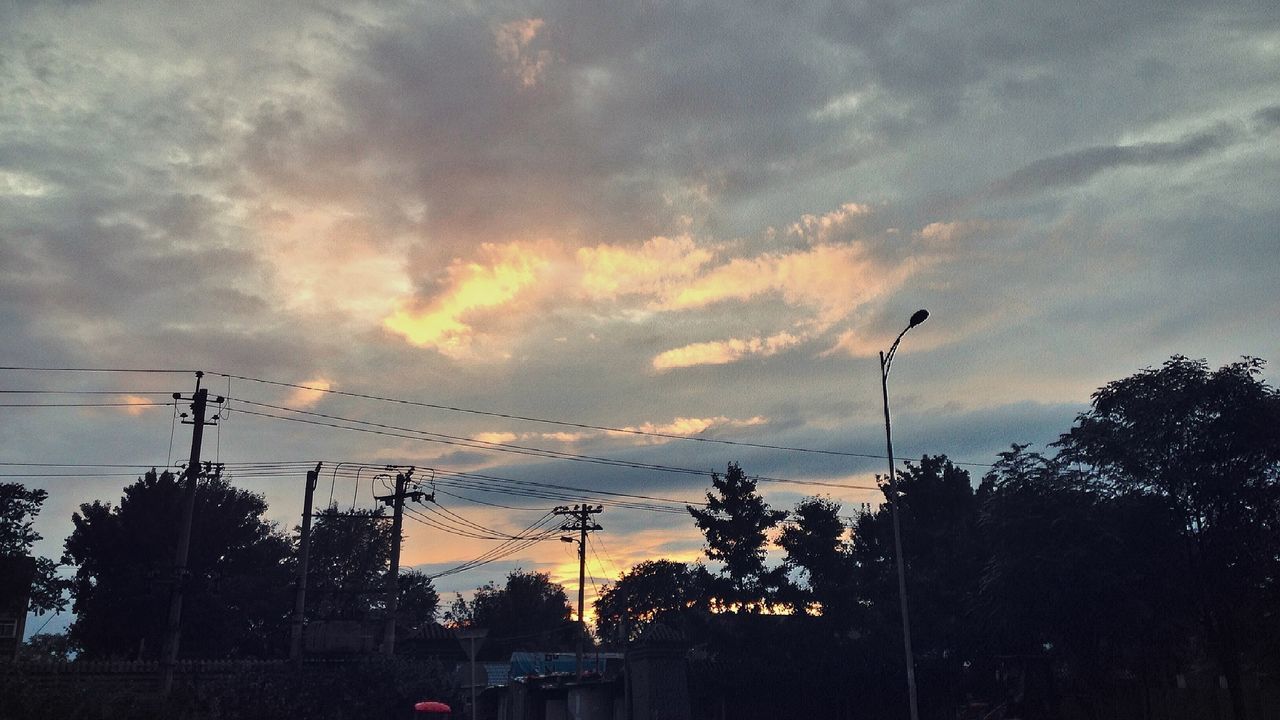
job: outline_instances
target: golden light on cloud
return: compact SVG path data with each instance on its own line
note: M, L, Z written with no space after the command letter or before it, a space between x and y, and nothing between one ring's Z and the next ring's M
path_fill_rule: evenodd
M699 244L691 235L655 236L636 246L601 244L571 250L553 241L483 244L472 258L455 258L441 281L419 285L436 289L433 296L402 294L392 310L380 319L383 327L419 347L429 348L455 360L506 359L519 339L531 337L540 318L556 318L558 310L586 311L594 321L646 322L659 313L692 312L730 301L746 302L769 298L775 302L774 327L759 328L756 336L709 339L666 350L650 360L657 371L701 365L734 363L748 357L768 357L821 337L866 305L896 288L928 258L891 260L866 241L847 239L871 209L866 205L847 203L824 215L804 215L786 231L810 242L801 248L724 258L736 246ZM540 25L507 28L515 39L536 37ZM547 335L562 345L573 339L566 335ZM569 442L578 438L549 438ZM930 241L917 233L917 241Z
M303 409L312 407L318 403L328 390L332 389L332 383L324 378L318 377L298 384L307 386L293 389L285 401L289 407L304 408Z
M614 299L626 295L662 295L677 283L686 282L715 258L711 251L698 247L692 238L685 236L671 238L659 236L652 238L636 249L607 245L578 249L576 260L581 270L581 291L584 296L593 299Z
M755 426L767 423L767 419L762 416L756 416L742 420L733 419L725 416L715 416L717 417L697 418L677 417L668 423L658 424L647 422L639 426L623 428L623 430L638 432L655 433L664 435L693 436L715 427L733 427L737 428Z
M159 404L147 398L134 395L121 395L120 400L128 405L122 408L125 413L132 416L136 416L141 414L147 409L155 406Z
M800 220L788 227L788 231L791 235L807 237L821 243L830 242L838 231L844 230L857 218L866 216L871 213L871 209L868 205L856 203L845 203L835 210L821 215L806 214L802 216Z
M770 356L801 343L803 338L786 332L763 338L737 339L696 343L663 352L652 359L653 369L660 371L700 365L730 364L749 356Z
M482 432L471 436L471 439L483 443L493 443L498 444L509 443L520 438L517 434L509 432Z
M416 346L434 349L450 357L461 358L470 356L476 331L468 321L469 313L501 307L513 300L520 292L534 283L549 261L534 249L519 244L497 245L486 244L481 248L489 263L455 261L448 270L447 289L424 308L401 307L383 321L384 328L403 336Z
M507 72L519 80L521 86L527 88L535 86L542 78L551 61L551 53L546 50L534 50L531 46L546 23L540 18L529 18L501 24L494 32L497 54L507 65Z
M248 219L263 241L258 251L271 268L271 287L274 301L291 310L324 316L330 323L344 316L360 323L377 322L394 310L394 299L411 291L403 271L406 239L387 240L371 227L365 218L339 208L274 206L254 209Z
M768 253L757 257L736 259L711 271L680 291L665 305L665 309L695 309L728 300L744 301L766 293L779 293L787 304L810 307L819 310L819 321L831 322L844 316L858 305L883 292L892 281L901 278L903 267L890 274L871 257L862 243L842 245L818 245L804 251L785 254Z

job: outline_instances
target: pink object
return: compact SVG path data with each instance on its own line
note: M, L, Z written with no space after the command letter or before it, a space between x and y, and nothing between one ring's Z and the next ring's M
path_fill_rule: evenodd
M415 712L422 713L451 713L451 708L446 704L435 701L424 701L415 704L414 708Z

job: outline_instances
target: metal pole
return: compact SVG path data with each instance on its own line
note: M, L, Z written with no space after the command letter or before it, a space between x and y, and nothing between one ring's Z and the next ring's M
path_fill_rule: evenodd
M299 547L299 564L294 613L291 626L290 651L290 659L300 666L302 654L302 640L305 617L305 598L309 557L310 532L312 521L313 498L318 480L321 463L317 463L315 470L307 472Z
M386 581L386 604L387 614L382 651L387 656L394 655L396 627L396 615L398 608L398 575L401 550L401 535L405 489L408 483L411 470L406 473L397 473L395 481L395 493L393 501L393 514L390 564Z
M186 480L183 491L179 536L175 551L175 567L162 652L162 693L166 696L171 692L174 676L174 669L179 649L183 594L189 551L198 477L200 473L200 458L208 391L200 387L203 371L196 371L197 382L192 404L193 420L193 432L190 454L185 474Z
M476 720L477 716L476 697L476 668L475 659L476 655L475 642L475 636L470 637L471 649L470 654L471 658L471 714L472 720Z
M583 615L585 592L584 584L585 580L585 563L586 559L585 550L586 534L588 529L589 513L589 506L583 502L581 514L578 519L580 524L579 551L578 617L579 627L576 656L576 673L578 678L582 679L583 671L584 639L586 628Z
M902 622L910 716L910 720L919 720L918 712L914 663L909 621L904 559L902 547L899 513L899 498L896 481L896 472L892 444L890 415L887 390L888 369L885 353L880 352L883 403L889 474L888 478L893 534Z

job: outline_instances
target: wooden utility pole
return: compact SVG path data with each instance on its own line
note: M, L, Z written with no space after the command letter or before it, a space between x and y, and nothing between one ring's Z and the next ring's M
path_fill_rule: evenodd
M585 588L586 535L588 531L602 530L601 526L592 522L590 516L602 512L604 507L584 504L571 507L557 507L552 511L557 515L568 515L574 518L573 523L567 523L561 527L562 531L580 533L578 538L561 538L567 542L577 542L579 559L578 612L579 629L576 653L576 676L581 679L583 673L582 669L586 628L584 620Z
M299 546L299 563L294 612L291 626L290 649L290 660L299 665L301 665L303 632L305 617L305 601L309 556L310 532L312 520L313 497L322 463L317 463L315 470L307 471Z
M198 478L201 470L200 458L208 396L207 390L200 387L203 371L196 371L196 390L192 397L192 418L182 422L193 426L191 449L185 473L179 534L175 549L174 572L171 582L170 600L161 658L162 678L161 688L164 695L168 695L172 687L174 670L179 648L184 585L185 585ZM176 400L184 399L179 393L174 393L172 397ZM225 399L218 396L214 402L220 403Z
M398 607L398 577L403 517L403 503L406 498L420 502L425 496L429 501L434 499L433 495L428 495L420 491L406 491L415 468L411 467L404 472L396 474L394 494L389 496L376 496L377 500L393 507L393 516L390 566L386 579L385 602L387 613L382 649L383 654L390 656L394 654L396 623L396 614Z

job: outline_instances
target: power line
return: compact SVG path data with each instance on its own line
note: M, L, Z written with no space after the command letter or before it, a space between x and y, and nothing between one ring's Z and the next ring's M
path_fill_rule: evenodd
M180 369L116 368L61 367L20 366L0 366L0 371L65 372L106 373L168 374L192 374L199 371Z
M150 407L168 407L178 405L173 402L0 402L0 407L136 407L141 410Z
M206 374L227 378L229 384L232 379L348 397L483 416L611 433L653 437L668 439L790 452L870 459L887 459L886 455L789 446L718 438L708 438L632 428L606 426L469 408L371 394L337 390L315 386L215 371L210 371ZM129 373L193 373L197 370L63 367L0 366L0 370L50 372ZM992 463L952 460L952 464L961 466L994 467Z
M77 390L55 389L0 389L0 394L57 394L80 395L158 395L171 396L171 391L147 390Z
M239 412L256 416L381 435L476 449L482 449L515 454L635 469L704 476L715 471L709 470L614 459L512 444L478 440L428 431L385 424L246 400L242 398L238 402L262 407L341 422L370 426L359 427L271 414L241 408ZM849 490L874 490L879 486L872 485L844 484L810 480L799 480L753 475L754 479L764 482L815 486Z
M873 459L885 459L883 455L777 445L715 438L709 438L628 428L623 428L542 418L516 414L482 410L362 393L343 391L302 384L271 380L211 371L209 374L228 378L356 398L484 416L612 433L709 443L793 452Z

